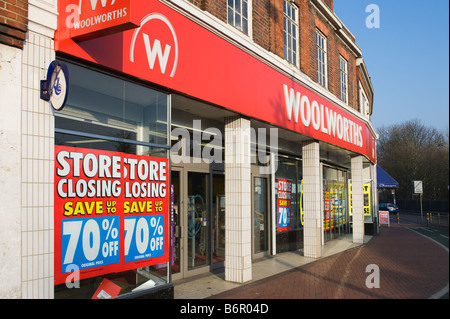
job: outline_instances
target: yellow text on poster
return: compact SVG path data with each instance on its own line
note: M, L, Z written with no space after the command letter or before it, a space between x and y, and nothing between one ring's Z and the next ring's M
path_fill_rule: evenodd
M371 188L370 183L367 183L363 184L364 206L364 216L371 216L371 195L370 197L371 192ZM352 215L352 184L349 183L349 213L351 217Z

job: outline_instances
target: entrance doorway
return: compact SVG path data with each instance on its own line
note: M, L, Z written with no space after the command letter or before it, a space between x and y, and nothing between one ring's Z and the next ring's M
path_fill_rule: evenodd
M269 235L269 197L268 178L259 176L254 176L253 179L253 239L253 256L256 257L267 252L269 247L268 243Z
M225 235L224 176L223 172L210 172L208 167L202 168L172 167L173 200L174 204L173 215L174 232L173 241L173 252L172 275L173 280L181 279L209 271L214 268L222 266L225 256Z
M270 189L271 181L270 175L261 174L260 167L256 165L251 166L252 174L251 178L252 196L252 257L254 259L261 258L269 254L271 245L270 244L272 222L271 221L271 193Z
M347 183L347 175L345 171L323 165L323 170L323 218L324 240L326 242L334 239L348 232L348 226Z

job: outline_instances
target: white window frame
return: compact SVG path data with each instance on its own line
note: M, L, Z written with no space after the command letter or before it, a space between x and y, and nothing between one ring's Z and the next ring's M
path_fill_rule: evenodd
M288 0L284 0L283 5L283 25L284 47L284 59L293 65L298 66L299 57L298 40L298 7L293 2Z
M367 118L371 117L370 116L370 108L369 101L366 95L363 87L360 81L359 83L359 87L360 95L359 93L360 99L360 111L363 116Z
M251 38L252 30L252 0L227 0L227 23L240 31ZM243 16L244 12L243 11L243 3L247 3L247 16ZM246 31L241 21L244 17L247 22L247 29ZM240 25L236 24L237 20L236 19L237 15L240 19Z
M327 38L320 30L316 29L316 52L317 58L316 56L317 62L317 82L321 85L326 88L328 87L327 74Z
M346 59L340 55L339 60L340 79L340 83L341 99L345 104L348 104L348 63Z

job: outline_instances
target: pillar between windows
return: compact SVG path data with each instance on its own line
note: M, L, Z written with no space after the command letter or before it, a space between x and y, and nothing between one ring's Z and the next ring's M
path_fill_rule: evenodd
M239 116L225 117L225 205L226 209L225 220L225 238L226 242L225 247L225 280L228 281L242 283L252 280L252 236L251 201L252 197L251 190L251 182L250 121Z
M363 182L363 156L356 156L351 159L352 190L352 212L353 234L353 243L363 244L364 238L364 205Z
M303 196L304 218L304 256L312 258L320 258L322 254L322 226L321 228L322 223L321 200L322 202L320 171L320 148L318 142L313 141L304 143L302 147L303 182Z

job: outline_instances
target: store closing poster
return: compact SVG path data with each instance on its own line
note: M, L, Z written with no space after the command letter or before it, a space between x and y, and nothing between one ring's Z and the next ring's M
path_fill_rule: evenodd
M277 184L277 231L284 231L291 230L291 213L292 191L292 181L284 179L278 179Z
M67 276L77 269L81 279L168 262L169 256L169 214L169 202L170 190L169 186L168 160L164 158L134 155L122 153L62 146L55 146L55 190L54 194L55 250L55 284L65 283Z

